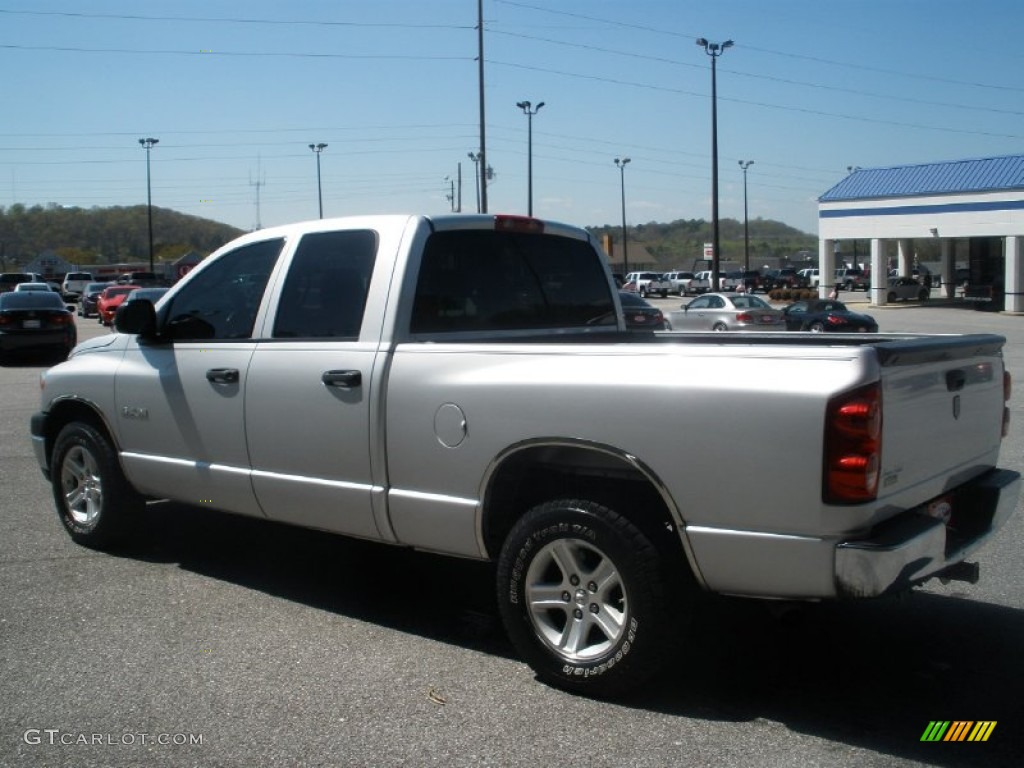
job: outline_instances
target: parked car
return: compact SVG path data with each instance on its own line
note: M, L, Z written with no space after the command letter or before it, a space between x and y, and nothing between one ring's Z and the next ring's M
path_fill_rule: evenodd
M661 310L654 307L636 293L625 291L619 291L619 296L625 318L627 328L631 330L665 330L670 329Z
M861 290L868 291L870 284L870 280L868 274L862 268L841 268L836 270L835 277L836 284L843 290L848 291Z
M30 282L43 282L42 276L36 273L8 272L0 273L0 293L13 291L18 284Z
M150 288L138 288L129 293L122 304L126 304L141 299L147 300L155 305L170 289L167 287L154 287Z
M97 303L99 297L104 289L114 284L107 282L94 282L86 285L82 293L77 312L80 317L89 317L98 316Z
M761 274L754 270L740 270L729 272L722 284L722 291L739 291L742 285L742 291L752 293L761 289Z
M878 331L878 324L871 316L851 311L841 301L816 299L798 301L782 309L786 330L820 332L869 332L874 333Z
M668 321L673 330L701 330L724 331L736 330L755 331L778 331L785 330L782 311L773 308L760 297L746 293L708 293L694 299L680 309L671 312Z
M646 271L648 272L632 272L627 275L623 290L638 293L642 299L651 294L658 294L666 298L670 290L670 285L661 273Z
M117 283L123 285L133 285L137 287L156 287L161 285L161 279L156 273L148 271L135 271L121 274L117 279Z
M930 290L915 279L911 277L897 277L889 279L889 286L887 294L887 301L891 303L900 300L914 300L925 301L930 298Z
M136 285L112 285L104 289L97 301L97 310L100 323L108 326L112 324L117 309L123 302L130 293L140 287Z
M81 297L87 285L95 281L91 272L68 272L63 279L61 286L61 292L63 297L68 300L75 300Z
M73 312L63 302L60 296L47 289L43 291L10 291L0 295L0 352L5 356L14 350L29 351L52 350L60 354L61 360L65 359L77 342L77 329L75 325Z
M690 282L689 288L691 293L700 294L709 292L712 288L712 276L713 274L711 270L703 270L695 273L693 278ZM720 273L720 282L722 276Z
M766 292L774 289L795 288L807 287L807 281L794 267L768 270L762 277L762 286Z
M14 288L14 292L52 292L50 285L45 282L23 282L17 284Z
M669 292L682 296L687 295L690 291L690 285L695 273L687 271L677 271L666 272L665 278L669 283L671 287Z
M799 270L798 274L803 283L803 287L818 287L820 282L820 270L817 268L807 268Z

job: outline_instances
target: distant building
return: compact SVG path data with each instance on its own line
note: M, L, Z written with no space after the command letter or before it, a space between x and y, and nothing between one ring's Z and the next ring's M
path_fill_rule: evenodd
M819 262L823 275L831 275L836 264L835 253L842 240L869 239L871 243L872 304L886 304L887 281L874 279L874 275L886 275L889 265L888 241L897 242L896 264L900 275L910 275L914 264L914 239L939 239L941 287L946 297L953 297L965 280L956 281L957 262L967 265L966 295L989 300L1009 311L1024 312L1024 154L998 157L885 168L857 168L819 198ZM824 296L832 287L823 279L820 286Z
M70 271L79 271L79 266L68 262L51 250L46 250L18 271L39 273L50 279L63 279L64 274Z

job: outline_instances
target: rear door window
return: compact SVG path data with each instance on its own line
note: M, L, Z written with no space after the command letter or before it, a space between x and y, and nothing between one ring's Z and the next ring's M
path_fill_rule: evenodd
M589 242L555 235L482 230L461 230L435 233L428 240L419 275L410 330L415 334L444 332L513 331L549 328L579 328L616 325L617 321L611 290L600 259Z

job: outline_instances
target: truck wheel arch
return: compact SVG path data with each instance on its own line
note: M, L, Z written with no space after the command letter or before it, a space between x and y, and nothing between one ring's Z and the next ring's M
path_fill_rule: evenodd
M77 398L61 399L52 404L47 413L45 440L46 457L51 456L57 436L67 424L77 421L90 425L97 430L116 448L118 444L113 431L99 408L93 403Z
M658 546L667 550L680 565L687 564L692 577L703 586L703 580L685 533L685 522L682 512L656 474L639 459L614 447L577 439L535 439L509 448L493 460L485 476L480 497L483 501L478 522L478 534L483 551L490 558L496 558L508 534L519 519L537 505L553 499L574 496L610 506L629 519Z

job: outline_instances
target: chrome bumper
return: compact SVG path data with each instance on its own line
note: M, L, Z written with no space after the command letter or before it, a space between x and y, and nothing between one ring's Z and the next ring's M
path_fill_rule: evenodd
M927 515L923 509L912 510L884 523L873 530L868 538L842 542L836 546L835 571L837 593L843 597L871 597L901 590L921 582L962 561L1001 527L1015 510L1021 487L1021 474L1009 470L993 469L954 491L953 518L947 522Z

